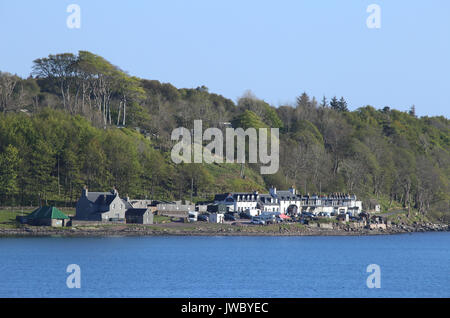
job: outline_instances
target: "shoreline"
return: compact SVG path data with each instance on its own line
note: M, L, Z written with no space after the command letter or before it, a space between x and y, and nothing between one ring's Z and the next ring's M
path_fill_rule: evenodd
M349 227L340 227L329 229L312 226L278 225L267 228L256 226L245 227L232 225L218 226L211 226L184 224L176 226L166 226L162 224L148 226L136 225L129 226L125 225L113 225L96 227L76 228L54 228L38 226L29 226L17 228L0 228L0 238L18 237L131 237L154 236L278 236L282 237L293 236L360 236L389 235L413 233L446 232L450 232L450 225L440 224L394 227L386 229L357 229Z

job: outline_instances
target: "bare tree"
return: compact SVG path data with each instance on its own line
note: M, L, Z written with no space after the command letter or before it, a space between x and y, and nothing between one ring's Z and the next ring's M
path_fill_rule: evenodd
M4 72L0 72L0 111L5 113L10 105L10 104L14 90L15 87L19 79L18 77L9 73Z

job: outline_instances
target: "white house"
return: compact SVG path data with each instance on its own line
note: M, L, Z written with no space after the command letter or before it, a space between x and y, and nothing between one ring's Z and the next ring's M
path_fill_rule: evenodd
M223 204L227 206L227 210L231 212L244 212L249 209L257 209L257 204L260 198L259 192L254 192L252 193L229 193L216 195L214 200L216 204Z
M260 210L262 212L277 212L294 215L303 212L310 212L316 215L321 212L329 214L334 213L339 214L348 213L354 215L359 214L362 210L362 202L357 200L356 195L337 193L331 194L327 196L322 196L314 194L312 195L307 194L303 196L297 193L295 188L279 191L275 188L271 187L268 194L259 194L258 192L248 193L228 193L216 195L214 200L216 204L223 204L227 206L227 210L235 212L244 212Z

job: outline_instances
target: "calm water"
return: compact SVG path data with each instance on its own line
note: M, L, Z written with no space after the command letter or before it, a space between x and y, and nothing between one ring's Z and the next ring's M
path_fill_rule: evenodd
M417 233L409 235L358 237L169 237L99 238L0 238L0 297L450 297L450 233ZM81 289L69 289L66 285L66 267L70 264L78 264L81 268ZM366 285L366 267L370 264L378 264L381 269L381 289L369 289Z

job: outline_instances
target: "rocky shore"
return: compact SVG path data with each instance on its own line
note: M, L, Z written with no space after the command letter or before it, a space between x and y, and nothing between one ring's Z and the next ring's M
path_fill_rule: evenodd
M450 231L450 225L446 224L441 224L425 223L408 225L406 224L399 224L393 225L387 228L378 228L372 229L355 227L350 224L335 224L332 226L320 226L320 224L307 225L293 224L279 224L264 226L249 226L222 224L210 224L198 223L196 224L162 224L146 226L142 225L116 225L90 226L62 228L56 228L40 226L25 226L14 228L0 228L0 237L46 237L50 236L69 237L100 237L123 236L160 236L164 235L183 236L350 236L373 235L382 235L421 232L425 232Z

